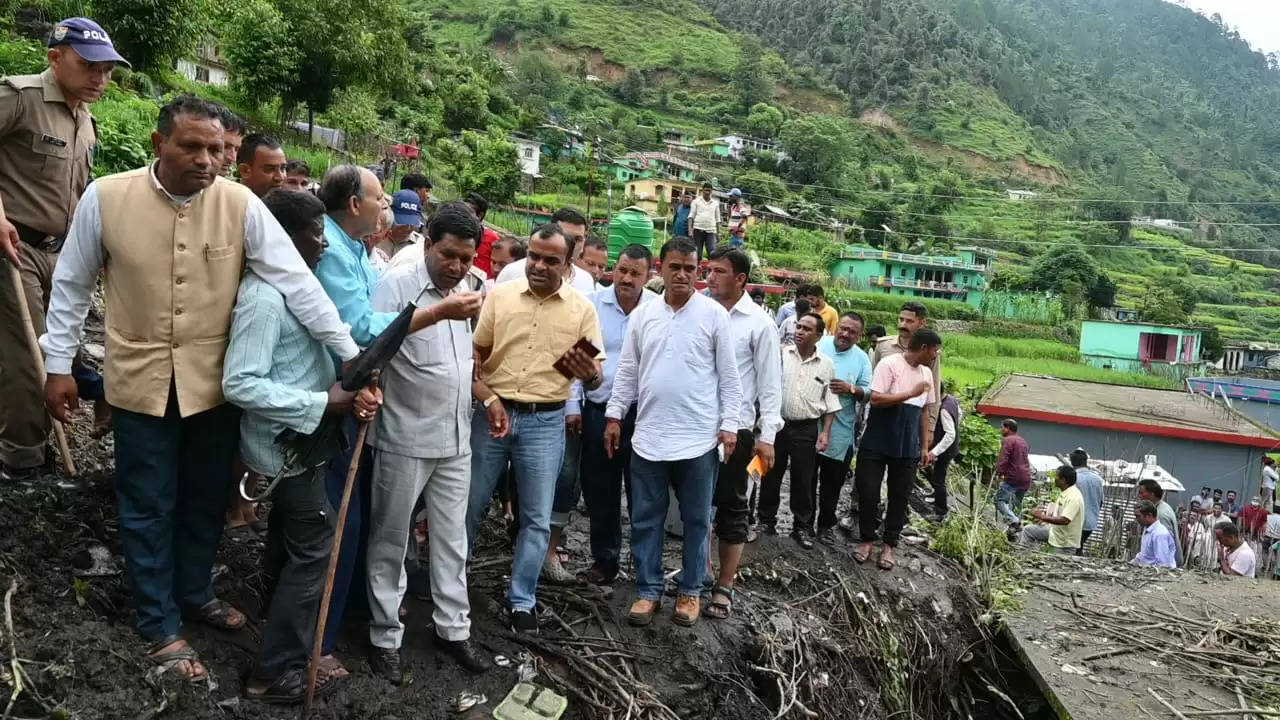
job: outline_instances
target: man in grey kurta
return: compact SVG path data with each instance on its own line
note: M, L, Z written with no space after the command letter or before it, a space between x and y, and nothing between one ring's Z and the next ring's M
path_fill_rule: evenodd
M399 650L404 630L397 614L408 583L404 563L415 502L420 495L425 499L430 548L429 565L436 643L471 672L483 672L492 664L471 641L466 578L467 539L465 521L470 487L472 394L472 336L469 321L481 308L481 294L468 291L462 282L470 268L481 232L480 223L465 204L447 203L436 212L428 226L423 262L398 268L382 277L371 301L375 312L398 312L411 303L431 314L429 326L408 337L383 374L384 405L370 441L377 450L371 494L370 529L367 554L371 652L370 663L375 672L396 685L403 680Z

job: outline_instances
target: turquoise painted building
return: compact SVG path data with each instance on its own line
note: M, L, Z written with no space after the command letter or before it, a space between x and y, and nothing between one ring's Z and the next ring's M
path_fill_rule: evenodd
M844 279L852 289L912 297L954 300L980 307L993 268L995 252L984 248L972 247L956 248L956 255L917 255L885 251L863 246L847 246L828 268L833 279Z
M1200 356L1202 344L1202 330L1194 327L1134 322L1087 320L1082 322L1079 348L1082 360L1087 364L1102 368L1157 374L1181 380L1200 373L1205 368Z

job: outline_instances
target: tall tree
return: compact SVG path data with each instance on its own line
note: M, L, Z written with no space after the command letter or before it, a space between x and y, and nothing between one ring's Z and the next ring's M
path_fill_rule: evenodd
M167 68L172 61L192 55L200 44L211 32L212 6L210 0L95 0L93 4L94 15L109 32L118 51L129 61L135 70L148 71Z

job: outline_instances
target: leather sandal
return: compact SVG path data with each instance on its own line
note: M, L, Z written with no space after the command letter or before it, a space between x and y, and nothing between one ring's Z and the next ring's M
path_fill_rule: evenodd
M206 682L209 678L209 670L200 659L196 650L184 641L180 636L175 635L164 638L149 646L147 654L148 660L158 667L160 674L173 672L187 682L192 683ZM188 662L191 670L189 675L176 668L178 664L184 661ZM184 642L182 646L166 652L159 652L163 649L180 641ZM203 674L194 674L197 665L203 669Z
M240 630L247 624L247 617L228 602L217 597L205 604L195 609L190 609L183 613L189 619L197 620L216 628L231 631Z
M702 615L711 619L722 620L728 619L732 614L732 610L735 600L735 593L734 588L718 585L712 591L710 602L702 610ZM728 600L716 600L717 596L724 596Z

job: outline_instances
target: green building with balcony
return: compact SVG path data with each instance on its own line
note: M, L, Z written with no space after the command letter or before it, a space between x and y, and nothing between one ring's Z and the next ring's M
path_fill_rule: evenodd
M864 246L847 246L828 268L833 279L844 279L852 289L925 299L932 298L964 302L979 308L993 268L996 253L992 250L976 247L958 247L953 255L917 255L886 251Z

